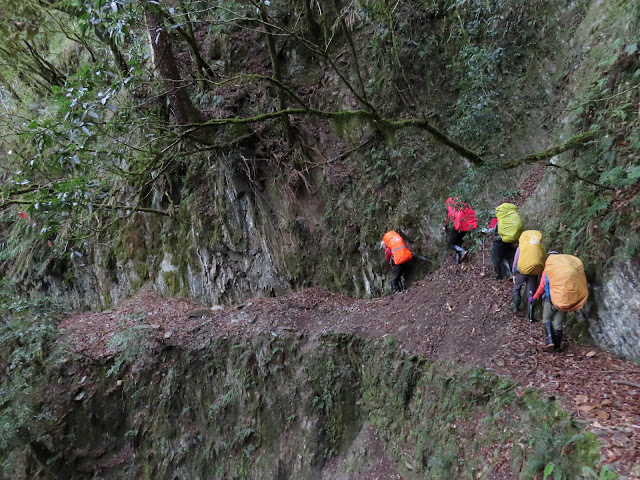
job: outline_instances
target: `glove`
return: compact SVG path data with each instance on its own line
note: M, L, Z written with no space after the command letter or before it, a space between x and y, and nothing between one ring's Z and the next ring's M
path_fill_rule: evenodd
M529 300L529 303L533 303L534 299L531 295L528 300Z

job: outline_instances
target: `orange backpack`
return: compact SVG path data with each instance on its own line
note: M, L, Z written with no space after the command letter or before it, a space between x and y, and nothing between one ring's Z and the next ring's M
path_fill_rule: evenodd
M548 257L546 262L544 271L549 280L549 286L552 304L559 310L564 311L573 311L581 309L584 305L588 297L588 290L584 268L583 264L580 259L571 255L563 254L553 254Z
M388 231L383 237L383 241L390 249L392 253L394 264L399 265L411 260L412 256L410 251L400 235L394 231Z

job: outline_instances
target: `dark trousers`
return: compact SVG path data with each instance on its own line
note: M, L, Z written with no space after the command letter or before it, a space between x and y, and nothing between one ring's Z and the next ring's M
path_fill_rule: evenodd
M408 262L402 263L404 264L396 265L392 260L391 279L391 289L393 293L397 292L402 291L403 287L402 283L401 278L405 273Z
M517 248L517 244L511 244L503 242L499 235L495 235L492 247L492 253L491 255L496 275L501 276L504 269L503 264L503 260L507 260L510 271L512 269L515 252Z
M526 284L526 288L524 297L527 298L535 293L538 287L540 278L534 275L525 275L518 272L515 276L515 281L513 293L515 297L520 297L521 287Z
M456 250L455 248L456 246L461 247L463 242L463 239L467 232L461 232L454 229L450 229L448 239L448 248L451 249Z

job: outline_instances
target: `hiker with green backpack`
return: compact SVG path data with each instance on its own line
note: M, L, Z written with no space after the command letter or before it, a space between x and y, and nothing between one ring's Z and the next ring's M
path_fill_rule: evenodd
M495 272L494 280L512 277L512 266L520 235L524 229L516 206L510 203L504 203L495 208L496 216L492 220L486 233L495 233L492 249L492 260Z

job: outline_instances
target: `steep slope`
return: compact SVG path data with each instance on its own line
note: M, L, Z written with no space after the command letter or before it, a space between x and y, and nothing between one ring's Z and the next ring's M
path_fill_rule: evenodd
M264 298L213 312L186 300L161 299L147 289L115 309L100 313L85 313L66 318L60 325L79 352L96 361L117 353L119 343L111 341L126 328L149 332L144 337L149 353L162 346L195 348L217 338L249 338L270 332L273 336L317 338L330 333L342 333L370 339L395 338L402 349L426 359L452 365L483 366L515 382L516 395L523 395L527 388L541 389L550 399L556 399L588 430L594 432L602 443L602 459L628 478L637 478L640 459L640 433L638 411L640 404L640 367L569 339L566 349L563 353L549 353L542 350L542 328L539 322L529 325L522 315L511 312L509 306L512 284L507 281L495 281L483 273L482 253L476 252L467 263L457 266L450 259L436 272L410 286L405 292L373 300L356 300L314 288L278 298ZM360 442L372 441L366 435Z

